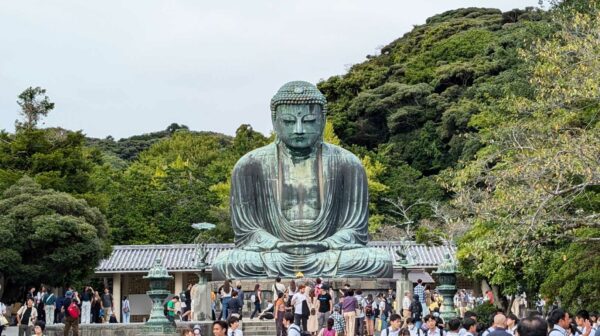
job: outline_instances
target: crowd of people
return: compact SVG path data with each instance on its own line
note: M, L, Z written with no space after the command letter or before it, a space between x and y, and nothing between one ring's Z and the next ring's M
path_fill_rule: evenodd
M270 289L275 300L266 299L267 307L261 311L261 305L264 299L262 289L258 283L250 295L253 306L251 317L274 319L276 325L275 332L277 336L441 336L600 336L600 329L597 312L589 313L584 310L578 312L573 319L567 312L558 308L554 309L545 319L538 312L522 317L513 312L521 303L514 304L507 313L498 310L490 318L491 323L487 326L472 310L475 299L466 290L460 290L455 297L455 318L444 321L440 314L443 302L441 295L419 280L413 290L404 292L396 307L396 294L393 289L375 294L365 294L359 289L354 290L347 283L343 288L336 291L318 278L314 281L307 280L298 283L292 279L286 286L278 277ZM213 328L226 328L225 335L243 336L239 323L245 298L240 285L233 287L227 280L213 296L213 319L221 324L213 324ZM489 290L480 301L494 303L493 295ZM215 301L221 301L221 310L218 316L215 310Z
M117 323L113 297L108 288L100 292L87 285L81 292L70 287L65 290L62 296L50 288L43 286L38 292L35 287L30 288L23 302L15 302L10 307L0 302L0 314L6 320L4 325L0 325L0 336L5 328L10 325L18 326L18 336L42 335L46 326L58 323L64 323L64 336L71 332L75 336L79 335L79 325L94 323ZM129 300L125 296L121 305L123 323L129 323L130 309Z

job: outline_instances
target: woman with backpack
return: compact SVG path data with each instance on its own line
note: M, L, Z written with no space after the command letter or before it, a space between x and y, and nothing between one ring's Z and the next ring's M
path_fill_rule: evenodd
M366 324L367 336L373 336L375 332L374 327L375 316L375 312L373 306L373 298L372 294L368 294L367 298L365 300L364 311Z
M260 287L260 284L256 284L254 290L253 294L251 296L251 302L253 302L254 306L254 310L250 318L253 319L256 313L260 314L261 310L262 297L261 299L261 297L262 291Z
M413 298L413 302L410 304L409 309L412 318L415 324L416 329L419 330L422 324L422 313L423 313L421 304L419 300L419 297L416 293Z
M221 314L220 319L227 320L228 316L228 305L231 299L232 295L233 289L229 281L230 280L225 280L223 286L220 288L219 293L221 300Z

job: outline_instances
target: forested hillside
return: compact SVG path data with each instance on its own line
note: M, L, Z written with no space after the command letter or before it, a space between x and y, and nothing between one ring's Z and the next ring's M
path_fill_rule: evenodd
M342 143L358 152L369 153L386 167L381 182L389 188L378 201L376 212L387 215L385 222L389 224L396 223L406 233L414 220L436 216L430 202L444 202L450 197L435 178L445 168L461 166L461 162L470 160L481 147L473 117L484 111L495 111L501 114L500 99L511 94L527 96L533 94L524 72L524 61L517 56L518 48L526 46L537 38L547 36L550 29L544 13L537 9L515 10L504 13L495 9L466 8L446 12L428 19L426 24L418 26L397 40L382 48L379 56L367 56L368 60L352 67L346 75L332 77L318 85L327 96L331 113L329 117Z

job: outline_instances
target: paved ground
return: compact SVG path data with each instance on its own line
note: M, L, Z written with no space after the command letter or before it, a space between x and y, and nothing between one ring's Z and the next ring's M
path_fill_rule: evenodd
M18 334L18 328L16 327L8 327L10 328L6 329L2 332L2 336L17 336Z

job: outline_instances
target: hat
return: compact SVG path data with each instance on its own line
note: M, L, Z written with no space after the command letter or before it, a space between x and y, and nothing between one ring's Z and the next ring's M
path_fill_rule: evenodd
M340 311L341 308L339 304L335 304L334 306L334 310L336 311Z
M70 298L73 296L73 292L70 290L69 290L65 293L65 297Z
M194 324L193 330L201 330L201 329L200 325L196 324L195 326Z

